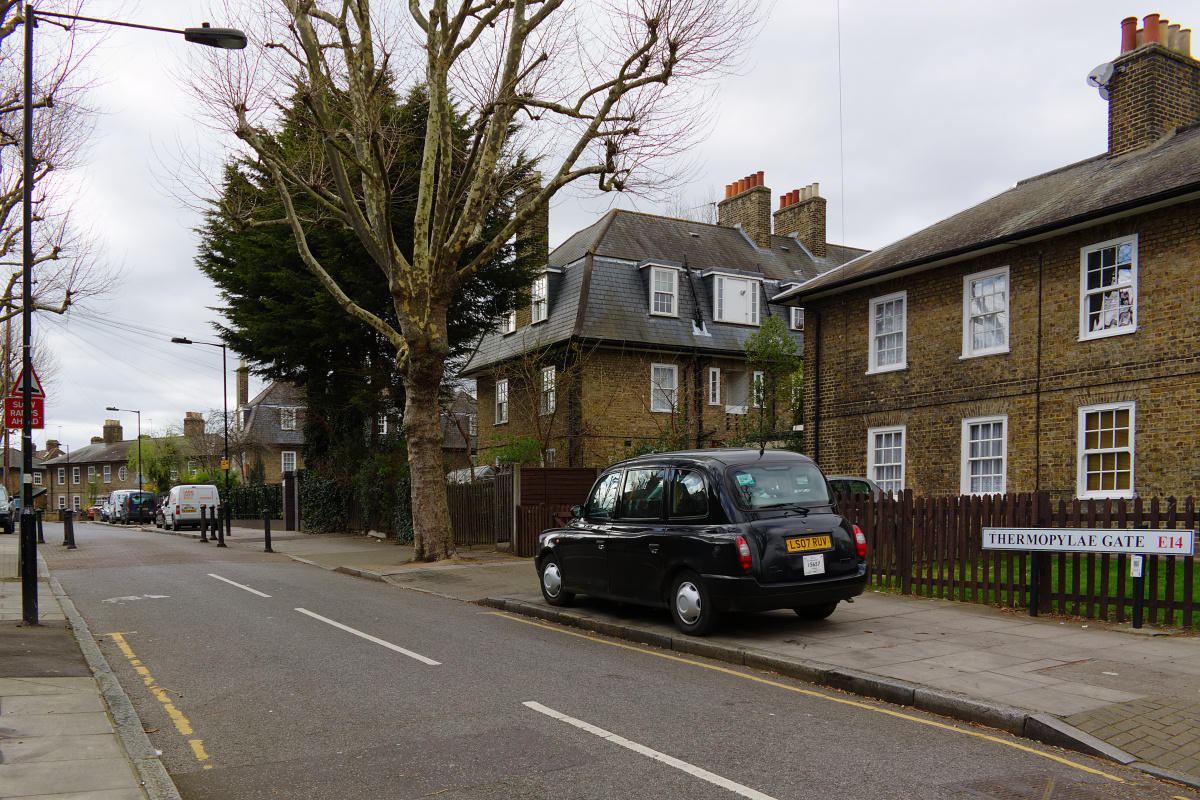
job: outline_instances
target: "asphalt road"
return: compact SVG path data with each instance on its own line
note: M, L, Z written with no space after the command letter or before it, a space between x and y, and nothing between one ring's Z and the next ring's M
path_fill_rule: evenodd
M727 798L1075 798L1168 798L1185 795L1137 772L993 731L760 673L501 614L485 608L322 570L236 541L226 551L187 538L81 522L78 551L43 548L51 569L87 622L185 799L256 800L260 798L596 798L722 799Z

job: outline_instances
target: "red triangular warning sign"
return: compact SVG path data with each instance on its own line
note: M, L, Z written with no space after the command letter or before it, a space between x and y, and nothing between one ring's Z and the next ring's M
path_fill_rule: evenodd
M9 396L17 398L23 397L23 391L25 383L25 373L23 368L17 379L12 386ZM31 397L45 397L44 393L36 372L31 367L30 372L32 378Z

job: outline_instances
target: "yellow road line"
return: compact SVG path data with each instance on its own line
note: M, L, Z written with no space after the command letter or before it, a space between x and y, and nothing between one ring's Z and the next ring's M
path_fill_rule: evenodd
M181 735L188 738L194 734L194 730L189 720L171 701L165 690L157 684L147 668L141 662L126 641L123 633L110 633L106 636L111 637L141 677L144 683L159 701ZM188 742L198 761L206 761L209 757L205 751L201 739L191 738ZM203 769L212 769L212 764L206 764Z
M484 612L494 615L564 634L578 637L612 646L713 670L774 687L919 723L983 739L1059 762L1065 765L1118 782L1125 782L1122 778L1044 751L977 731L966 729L882 707L788 685L731 669L653 650L646 647L628 645L583 633L578 633L503 612Z

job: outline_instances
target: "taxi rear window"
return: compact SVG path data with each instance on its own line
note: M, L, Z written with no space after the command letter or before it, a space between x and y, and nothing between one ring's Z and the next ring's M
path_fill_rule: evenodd
M830 503L831 499L824 476L814 464L794 462L790 463L758 463L730 467L726 474L730 489L739 506L748 510L758 510L772 508L801 507Z

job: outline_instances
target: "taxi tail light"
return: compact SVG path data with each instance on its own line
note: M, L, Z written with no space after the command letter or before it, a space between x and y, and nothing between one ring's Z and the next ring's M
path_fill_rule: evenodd
M859 526L855 524L852 529L856 545L857 553L860 558L865 558L867 554L867 541L863 532Z
M736 540L735 546L738 554L740 564L743 570L749 571L751 567L752 563L751 551L744 537L739 535Z

